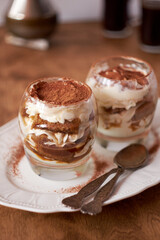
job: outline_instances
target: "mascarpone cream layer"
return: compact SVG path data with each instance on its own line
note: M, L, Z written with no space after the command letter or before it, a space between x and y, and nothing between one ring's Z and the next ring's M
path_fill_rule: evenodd
M150 88L149 84L147 85L141 86L137 86L139 85L135 80L134 83L137 88L135 89L124 88L120 83L120 81L116 83L113 84L113 81L103 77L98 77L101 79L101 83L105 81L105 84L97 84L97 80L93 77L89 77L86 82L92 89L93 93L94 93L98 103L98 107L103 106L107 108L112 107L113 109L116 108L124 108L127 110L132 107L136 106L136 103L142 100L148 93Z
M100 116L99 120L99 124L98 131L104 135L111 137L122 138L133 137L138 135L141 134L147 130L146 126L149 125L152 119L152 115L149 115L148 117L139 121L139 125L136 130L133 131L131 127L130 126L131 122L126 122L125 120L121 122L121 126L119 127L112 127L108 129L105 129L105 127L103 119ZM118 121L118 116L117 119Z
M136 109L137 108L131 108L126 111L127 110L125 110L120 113L109 114L105 114L101 107L99 110L99 122L98 131L103 134L112 137L126 137L135 136L140 134L144 131L146 130L146 125L147 127L150 123L152 119L152 114L151 114L138 122L138 124L133 131L132 127L131 127L134 123L132 120L133 116L135 115Z
M40 100L36 100L33 98L31 98L31 101L27 101L25 106L26 110L26 113L30 116L28 117L34 116L37 114L39 114L40 118L49 122L54 123L58 122L64 124L65 120L71 121L75 119L76 118L78 118L82 121L80 122L84 122L88 121L89 118L91 113L93 108L93 104L95 104L94 98L92 93L92 95L91 98L86 101L83 101L78 104L75 104L67 106L50 106L44 102Z
M79 139L84 135L85 130L89 125L90 124L89 119L93 109L96 109L96 106L93 106L93 104L96 105L95 99L93 95L93 93L90 98L87 101L83 101L78 104L74 104L69 106L53 106L48 104L43 101L32 98L31 97L29 101L26 101L25 107L26 113L30 116L22 118L22 117L19 113L19 121L22 132L25 137L31 136L33 133L37 136L39 136L43 134L47 135L49 141L44 144L49 145L55 145L60 146L62 147L66 145L66 144L73 143ZM77 134L59 133L61 132L53 133L45 129L40 129L32 128L33 120L35 115L39 114L40 118L47 121L52 123L56 123L58 122L64 125L65 121L65 120L72 121L76 118L80 118L81 122L79 129L78 134ZM34 147L34 141L29 137L30 144ZM95 121L91 124L95 125Z

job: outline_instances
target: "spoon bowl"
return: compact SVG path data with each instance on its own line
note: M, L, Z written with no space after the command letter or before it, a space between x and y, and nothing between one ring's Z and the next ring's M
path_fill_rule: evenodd
M126 169L132 169L137 168L143 166L148 158L148 152L144 145L140 144L132 144L123 149L116 154L114 158L114 162L120 167Z

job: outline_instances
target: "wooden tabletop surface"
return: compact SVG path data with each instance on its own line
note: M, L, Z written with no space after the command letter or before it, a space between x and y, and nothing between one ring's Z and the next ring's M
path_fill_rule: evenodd
M127 55L137 57L147 61L151 64L156 74L158 81L160 81L160 54L155 55L142 52L139 45L137 28L133 30L133 34L128 39L115 40L105 39L102 35L101 25L97 23L77 23L75 24L68 24L59 26L56 33L53 37L53 45L51 49L47 51L39 51L8 45L4 42L5 31L2 27L0 30L0 121L0 126L17 116L18 109L20 100L26 86L32 81L41 77L56 76L67 76L81 81L85 80L88 71L92 63L107 56L114 55ZM106 239L113 240L126 240L131 239L156 240L160 240L160 184L151 188L136 196L104 207L102 213L96 216L90 216L84 215L78 212L72 213L39 214L0 206L0 240L43 240L47 239L60 240L79 240L83 239L90 240L101 240Z

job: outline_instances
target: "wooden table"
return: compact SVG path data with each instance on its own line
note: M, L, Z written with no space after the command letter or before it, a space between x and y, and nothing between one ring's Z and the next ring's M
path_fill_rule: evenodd
M16 117L20 100L24 90L28 83L38 78L52 76L68 76L83 81L85 80L87 73L92 63L106 56L113 55L129 55L143 59L151 63L154 69L158 79L160 82L160 55L154 55L142 52L139 47L137 30L133 29L133 33L128 39L122 40L115 40L105 39L102 35L102 30L100 24L96 23L83 23L79 24L72 24L60 25L53 39L53 47L47 51L39 51L7 45L4 40L5 33L4 29L0 29L0 117L0 126L15 117ZM107 239L111 240L134 239L139 240L160 239L160 184L159 184L134 197L104 207L102 213L93 217L81 214L80 212L72 213L38 214L23 211L0 206L0 240L43 240L47 239L60 240L77 240L84 239L88 240Z

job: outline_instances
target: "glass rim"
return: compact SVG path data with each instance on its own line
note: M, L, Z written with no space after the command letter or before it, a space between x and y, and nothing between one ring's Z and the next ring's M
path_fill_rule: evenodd
M146 61L143 60L136 57L129 56L119 55L112 55L114 56L109 56L105 58L102 58L97 61L91 65L91 70L93 70L94 69L96 65L101 63L106 62L111 59L118 59L131 60L135 60L133 61L138 62L144 64L146 67L147 65L148 71L148 73L144 74L144 76L138 78L138 79L142 79L147 77L153 72L153 68L152 68L151 64ZM132 79L129 80L132 81ZM117 81L119 81L118 79Z

